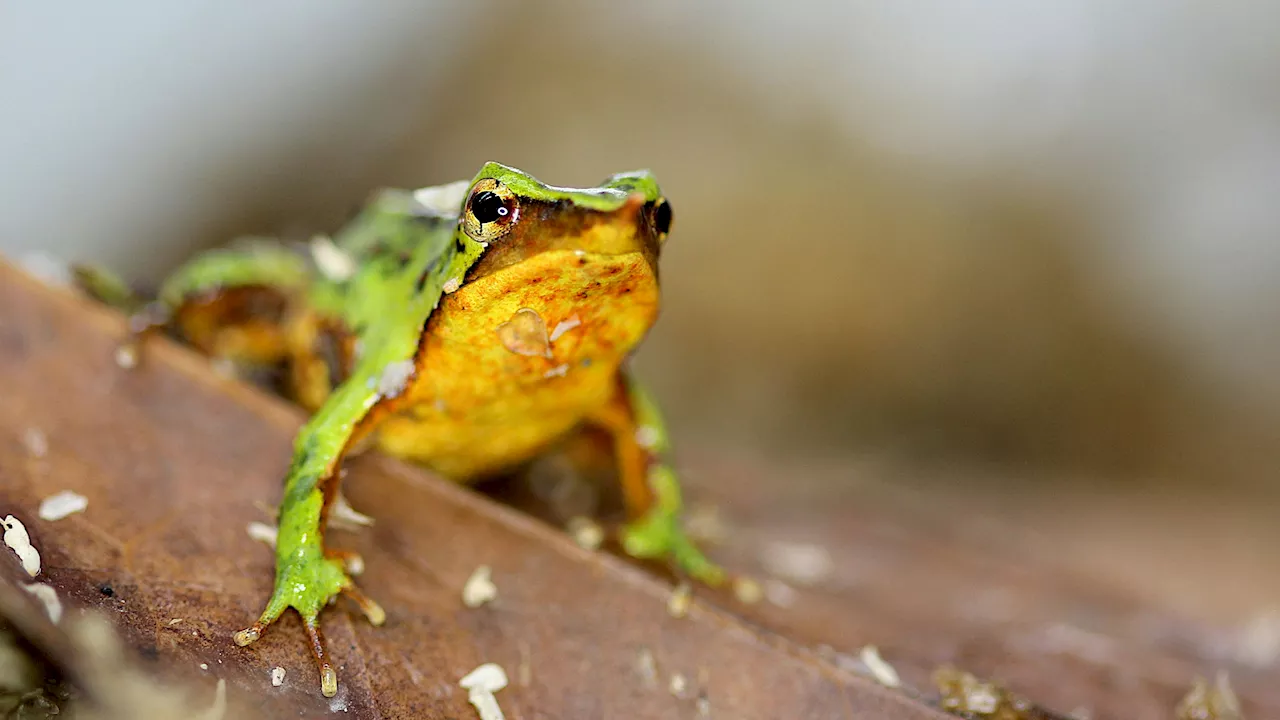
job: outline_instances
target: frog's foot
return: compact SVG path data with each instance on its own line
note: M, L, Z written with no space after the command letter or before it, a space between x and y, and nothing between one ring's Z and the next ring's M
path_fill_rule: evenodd
M346 567L353 554L336 552L332 553L307 552L281 562L272 596L258 621L249 627L235 633L232 638L237 645L246 646L259 639L265 630L289 608L295 609L301 617L308 637L308 642L319 671L322 694L332 698L337 692L337 675L328 655L318 621L319 613L339 594L347 595L359 607L372 624L381 625L385 620L385 613L380 606L357 589L348 575Z
M655 507L643 516L625 527L622 534L622 545L627 554L638 559L668 559L679 569L695 580L712 587L720 585L728 578L724 570L706 558L682 529L677 514L659 507Z

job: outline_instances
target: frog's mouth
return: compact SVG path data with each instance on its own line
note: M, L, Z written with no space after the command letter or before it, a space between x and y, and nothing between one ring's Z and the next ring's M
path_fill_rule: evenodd
M646 203L643 195L635 194L616 210L603 212L573 205L570 201L548 202L526 200L520 205L518 218L508 233L493 243L468 273L467 282L495 274L501 270L542 255L570 253L577 258L598 258L637 254L642 256L656 275L660 248L660 237L652 223L653 203Z

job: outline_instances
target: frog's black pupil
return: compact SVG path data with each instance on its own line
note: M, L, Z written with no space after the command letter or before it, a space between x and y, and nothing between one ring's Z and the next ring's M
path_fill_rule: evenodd
M472 201L471 210L476 220L482 224L487 224L507 215L509 211L503 199L494 192L486 190L476 194Z
M664 235L669 232L672 220L672 211L669 203L664 200L660 202L654 211L653 221L656 231L660 234Z

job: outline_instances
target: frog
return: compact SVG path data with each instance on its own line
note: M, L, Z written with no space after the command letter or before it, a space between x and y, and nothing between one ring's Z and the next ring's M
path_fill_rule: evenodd
M338 595L349 597L375 627L386 622L386 612L353 581L364 560L325 543L326 525L340 493L344 459L370 446L423 466L454 482L471 483L526 463L573 433L591 431L607 435L628 519L620 531L621 548L633 558L668 562L673 569L711 587L723 584L728 574L705 556L681 527L683 503L666 426L655 398L630 369L630 358L657 319L660 298L658 261L674 221L671 206L650 170L618 173L592 188L554 187L510 166L486 162L473 179L415 190L385 189L374 194L356 216L331 237L317 237L305 251L262 237L196 255L163 281L154 300L131 307L131 348L156 329L167 328L210 356L243 366L281 365L286 394L312 414L296 435L278 510L274 586L257 620L231 635L236 645L249 646L287 611L299 613L325 697L337 694L339 678L319 625L322 612ZM124 306L124 293L103 275L85 275L85 283Z

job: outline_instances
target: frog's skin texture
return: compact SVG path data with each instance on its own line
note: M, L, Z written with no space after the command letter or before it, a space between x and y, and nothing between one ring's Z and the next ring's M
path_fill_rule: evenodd
M590 425L611 435L623 494L632 521L623 530L623 547L636 558L666 558L698 580L717 585L725 576L694 547L680 529L681 492L666 459L669 442L656 404L622 366L656 319L659 301L658 257L671 223L671 210L648 171L614 175L598 188L577 190L547 186L519 171L490 162L470 182L415 191L384 191L313 260L279 244L260 243L198 256L168 279L138 325L170 324L206 353L241 364L283 363L292 397L315 413L297 436L279 514L275 589L257 622L234 636L238 645L250 644L289 607L301 614L327 697L337 692L337 678L317 624L320 612L337 593L351 597L375 625L386 616L349 578L353 556L324 547L323 535L344 455L370 442L394 455L421 463L462 483L524 463L567 434Z

